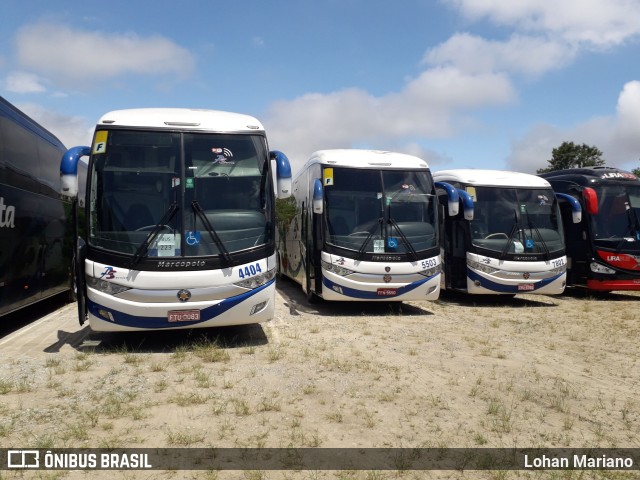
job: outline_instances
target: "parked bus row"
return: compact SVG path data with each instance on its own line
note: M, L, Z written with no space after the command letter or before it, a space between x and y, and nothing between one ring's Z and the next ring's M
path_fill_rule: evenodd
M293 180L293 197L278 226L280 237L278 249L280 271L300 284L310 300L319 297L329 300L426 300L437 298L440 288L476 294L561 294L568 284L601 291L640 290L640 181L632 174L611 168L573 169L540 176L492 170L450 170L431 173L425 162L415 157L387 152L355 150L328 150L315 153Z
M98 122L91 147L74 147L67 152L61 166L64 195L76 197L78 159L88 156L84 234L80 234L75 259L80 323L88 319L93 330L124 330L190 328L264 322L274 315L276 272L298 281L309 299L375 301L434 300L444 288L473 294L562 293L568 283L602 290L640 289L640 269L635 255L640 241L638 218L639 179L611 168L556 173L547 179L521 173L479 170L454 170L432 173L425 160L399 153L352 149L316 151L292 180L288 158L281 152L269 151L264 129L256 118L224 112L176 109L139 109L106 113ZM615 236L602 237L613 221L610 196L620 197L626 220Z
M630 173L604 168L564 171L538 176L510 172L467 170L432 172L426 162L414 156L370 150L325 150L314 153L293 180L287 156L269 149L263 126L254 117L217 111L178 109L138 109L109 112L99 120L90 146L65 149L55 137L3 100L0 104L0 228L1 242L0 315L66 289L78 297L78 319L99 331L191 328L265 322L273 317L277 271L300 283L309 299L376 301L433 300L443 288L475 294L561 293L568 284L604 291L640 289L640 181ZM60 180L51 172L54 163L59 164Z

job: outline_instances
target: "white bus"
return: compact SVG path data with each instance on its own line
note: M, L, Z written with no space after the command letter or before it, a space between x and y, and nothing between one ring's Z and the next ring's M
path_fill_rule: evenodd
M521 293L560 294L565 290L567 262L561 216L556 195L547 181L533 175L513 172L490 170L461 169L435 172L434 179L448 183L468 194L473 202L473 217L470 221L460 215L443 219L441 244L443 251L443 288L464 291L471 294L516 294ZM577 200L558 193L562 199L570 202L574 213L574 221L580 221L581 210Z
M431 300L438 298L441 272L438 238L438 201L433 180L427 162L414 156L382 151L342 149L316 151L293 180L293 197L287 201L278 218L278 264L281 273L301 284L310 302L319 297L329 300L373 301ZM457 212L459 198L452 189L451 208Z
M98 122L91 147L74 147L65 154L61 162L62 194L73 197L77 194L77 167L79 158L89 155L86 191L86 232L78 240L76 277L80 324L88 317L92 331L114 331L193 328L258 323L270 320L274 312L275 278L275 207L272 159L277 171L278 196L286 196L290 193L291 173L287 157L279 152L269 152L264 129L259 121L249 116L219 111L179 109L131 109L107 113Z

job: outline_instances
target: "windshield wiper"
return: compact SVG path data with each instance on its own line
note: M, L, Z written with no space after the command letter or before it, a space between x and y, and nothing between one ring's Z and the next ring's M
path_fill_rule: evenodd
M147 253L150 245L158 234L173 217L178 209L177 203L173 202L160 220L150 232L135 252L131 264L132 266L138 263Z
M221 240L217 233L209 221L207 217L205 212L197 201L193 199L192 203L192 207L203 223L212 239L216 245L220 253L229 264L231 263L231 257L228 251Z
M370 230L369 229L368 234L364 241L358 250L356 257L357 261L361 259L365 252L367 245L380 224L380 226L384 223L384 219L381 215L378 220L377 224L374 223Z
M502 260L507 254L510 246L513 241L514 234L518 231L519 227L519 218L517 209L514 209L515 217L515 221L509 234L507 242L505 246L500 255L499 259Z
M530 231L535 232L537 235L542 245L546 255L546 259L548 260L550 256L550 252L547 245L542 236L538 228L531 219L531 218L525 205L524 209L527 217L527 221Z
M393 218L389 217L389 224L395 228L406 247L410 252L412 261L417 261L418 257L416 252L414 248L405 235L397 223Z

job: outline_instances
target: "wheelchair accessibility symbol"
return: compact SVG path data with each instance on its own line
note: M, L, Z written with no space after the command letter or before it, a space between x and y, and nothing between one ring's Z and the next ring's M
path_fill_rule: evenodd
M398 246L398 239L393 237L389 237L387 240L387 247L391 249L396 249Z
M200 231L187 231L185 234L185 239L186 243L190 246L198 245L200 242Z

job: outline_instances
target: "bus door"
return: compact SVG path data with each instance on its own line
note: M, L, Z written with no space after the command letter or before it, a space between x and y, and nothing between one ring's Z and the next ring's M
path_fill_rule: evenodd
M313 204L313 200L307 203L307 211L304 217L308 220L305 226L306 252L306 262L305 266L306 272L306 286L308 299L312 300L314 294L320 296L322 289L321 258L322 240L322 229L324 213L314 213ZM314 195L316 182L319 176L319 168L310 172L309 179L309 198Z

